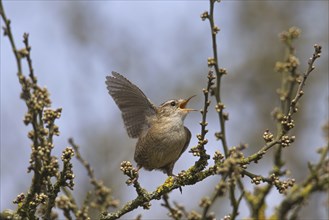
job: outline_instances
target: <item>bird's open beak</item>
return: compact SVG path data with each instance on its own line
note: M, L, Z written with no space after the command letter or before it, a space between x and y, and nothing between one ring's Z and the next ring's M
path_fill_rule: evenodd
M185 108L187 104L190 100L191 99L197 95L194 95L192 96L187 99L181 101L179 107L181 109L185 111L198 111L194 109Z

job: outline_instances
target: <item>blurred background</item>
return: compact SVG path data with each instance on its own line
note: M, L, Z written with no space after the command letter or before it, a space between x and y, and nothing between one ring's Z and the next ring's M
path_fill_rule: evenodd
M57 121L62 134L55 139L54 154L59 155L68 144L67 139L72 136L80 146L82 155L91 163L97 177L104 180L107 186L111 187L116 198L120 199L121 205L136 197L135 189L124 184L126 178L119 169L122 160L133 161L135 140L128 138L118 109L105 87L105 76L114 70L123 74L142 89L147 96L157 105L170 98L182 98L197 94L188 106L201 110L203 100L202 88L206 86L207 58L212 56L209 23L201 21L200 14L209 8L208 1L8 1L3 1L5 12L10 19L17 47L23 47L22 36L25 31L29 33L34 68L40 84L48 87L54 108L63 107L62 117ZM316 61L316 69L308 80L293 132L297 140L292 146L284 150L284 158L293 178L300 182L307 174L307 162L317 162L316 149L325 143L322 127L328 118L328 1L225 1L215 6L216 22L221 30L218 35L219 64L229 72L223 79L222 98L231 119L227 122L228 144L233 146L248 142L249 148L244 154L255 152L263 144L262 135L265 129L275 129L270 113L279 102L275 91L280 82L280 75L273 70L275 62L283 59L285 50L277 34L293 25L302 29L302 35L296 43L297 53L301 63L301 71L306 70L308 58L313 54L313 45L317 43L323 46L322 57ZM0 209L15 208L12 202L16 195L28 189L32 175L26 173L30 154L30 143L26 133L32 128L21 123L26 110L25 104L19 99L20 89L16 74L17 68L8 39L4 37L1 29L1 204ZM199 210L198 204L202 196L210 195L220 178L215 176L195 185L184 187L182 195L176 190L170 194L172 200L185 204L187 211ZM326 209L326 194L313 194L299 215L305 218L324 219L328 217ZM81 203L85 196L85 192L92 189L84 168L75 161L74 166L76 177L74 194ZM222 150L220 143L215 141L214 132L220 130L213 103L208 117L209 127L207 151L212 154L216 150ZM140 213L144 219L166 218L167 209L160 208L161 201L153 201L151 210L138 209L124 216L123 219L135 218ZM152 191L167 178L162 172L149 172L142 170L140 174L140 182L148 191ZM200 132L199 122L202 116L198 113L191 113L184 122L192 132L191 147L197 144L196 134ZM257 173L267 175L272 166L272 151L256 166L251 164L250 169ZM196 159L186 151L175 165L174 174L190 167ZM219 219L230 212L229 200L224 198L217 201L213 209ZM281 197L274 189L267 201L269 215L280 201ZM247 217L249 213L246 205L243 201L239 218ZM251 190L253 186L246 187Z

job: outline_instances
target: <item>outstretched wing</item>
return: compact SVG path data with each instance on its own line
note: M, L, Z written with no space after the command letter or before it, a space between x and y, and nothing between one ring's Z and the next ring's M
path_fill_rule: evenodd
M113 71L112 74L114 76L106 76L106 84L110 95L111 95L121 111L125 126L128 133L129 137L133 138L137 138L141 134L143 130L149 127L146 117L150 117L156 114L155 106L154 106L140 89L119 73Z

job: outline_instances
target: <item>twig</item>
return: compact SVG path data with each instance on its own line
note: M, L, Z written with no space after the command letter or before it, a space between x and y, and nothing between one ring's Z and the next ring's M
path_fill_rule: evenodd
M202 219L207 219L208 213L210 209L218 198L223 195L226 189L226 183L225 181L227 176L226 174L216 186L215 188L215 192L212 194L210 200L209 198L207 202L205 202L204 208L202 214Z
M82 157L80 152L79 147L74 141L73 138L69 138L69 143L73 148L75 152L77 160L86 168L91 183L94 187L94 191L97 197L95 204L94 203L95 208L99 209L101 212L105 211L110 207L117 207L118 205L118 200L115 200L112 196L111 190L103 184L103 182L99 180L95 177L94 171L88 162Z
M303 74L303 78L302 79L299 83L296 94L292 101L291 102L289 109L289 111L287 115L292 115L296 112L297 112L296 106L299 100L302 96L304 94L303 89L303 88L305 85L305 83L309 75L315 68L314 64L315 60L321 56L321 51L322 47L319 45L315 44L314 47L314 52L312 56L309 60L308 63L308 67L307 71Z
M73 181L74 176L72 170L72 165L70 161L72 153L69 148L65 149L62 158L64 166L60 173L59 166L56 157L52 156L51 152L53 148L53 135L59 135L58 127L54 124L55 120L59 118L61 114L61 109L53 110L47 108L51 106L51 102L47 89L41 87L37 84L37 80L35 76L30 55L31 48L29 44L28 34L23 34L23 41L25 46L23 49L17 50L10 25L10 20L6 17L2 3L0 0L0 14L5 24L4 28L4 35L8 36L12 50L16 59L18 72L17 75L22 88L21 97L24 101L27 107L27 112L24 119L25 126L31 124L33 129L29 132L28 137L33 141L30 165L27 172L34 171L31 185L25 197L20 203L16 212L21 218L36 219L37 209L39 205L43 206L40 215L47 219L50 219L52 209L55 205L55 200L59 192L61 187L68 187L72 189L74 184ZM22 70L22 58L26 58L29 71L29 78L24 76ZM51 180L52 177L56 177L57 181L53 184Z
M30 74L29 72L30 79L31 79L33 84L37 84L37 79L35 75L34 74L34 70L32 64L32 60L30 55L31 47L29 44L29 34L25 33L23 36L23 41L25 45L26 52L26 56L29 69Z
M200 123L201 127L201 134L197 134L198 141L198 145L190 150L191 154L192 152L194 156L200 156L200 159L196 162L194 167L197 169L193 172L198 172L202 170L207 166L208 162L207 162L210 157L206 152L205 148L204 147L208 142L208 141L205 137L208 132L209 131L205 128L208 124L206 119L207 119L208 108L210 104L209 95L211 88L213 84L213 81L215 78L212 70L209 70L207 78L208 78L208 81L206 89L203 89L204 98L204 102L203 109L200 111L202 115L202 119Z
M215 25L214 18L214 6L217 1L215 0L209 0L210 2L209 14L208 18L210 25L211 34L212 40L212 45L213 57L210 61L210 63L208 59L208 63L209 65L214 67L216 75L217 82L216 83L216 89L214 90L215 94L214 93L217 103L218 106L219 104L218 113L220 124L220 130L219 135L216 136L221 140L224 151L225 157L228 157L228 147L226 137L225 121L227 120L227 115L224 114L223 110L224 106L221 100L221 79L223 75L227 74L226 70L225 69L221 69L219 68L217 51L217 40L216 36L219 31L219 28Z
M300 81L297 90L295 97L293 99L290 104L288 113L287 117L288 117L290 121L293 114L296 113L296 106L298 102L304 93L303 90L306 81L309 75L314 69L315 68L313 65L316 59L320 57L321 51L321 46L317 45L314 45L314 50L313 56L309 59L307 71L304 73L302 81ZM257 161L262 158L262 157L267 151L268 150L274 146L280 143L282 138L288 131L287 129L283 129L283 131L277 135L277 136L274 140L270 142L265 144L259 151L251 155L246 158L241 159L239 162L241 164L249 164L250 162Z
M303 201L307 200L313 192L320 191L329 191L329 174L328 167L329 161L328 157L329 147L329 142L321 151L321 155L319 161L315 166L315 169L311 169L311 173L303 183L295 186L294 190L289 193L276 209L276 217L280 219L287 219L287 214L288 216L290 210L294 208L298 208L303 205ZM297 215L294 212L293 215Z
M4 28L3 26L5 36L8 36L12 50L14 54L16 60L18 71L17 73L19 81L22 87L22 94L28 94L27 97L29 98L30 94L26 79L22 72L22 60L24 53L17 50L12 32L11 30L10 21L6 16L2 3L0 0L0 14L5 24ZM30 189L31 189L27 195L21 206L17 212L21 215L19 216L25 217L34 218L35 208L28 208L30 207L29 203L32 201L36 194L40 193L41 178L42 178L40 170L41 170L41 161L36 156L34 159L35 164L34 171L34 177ZM33 138L33 149L36 150L35 148L40 145L40 144L37 138L39 130L38 127L38 123L36 119L36 114L33 114L31 121L33 128L35 134ZM20 51L25 51L24 49ZM28 104L27 105L29 108Z
M22 74L22 70L21 57L18 52L16 48L16 47L13 36L11 31L10 22L10 21L6 16L2 3L2 1L0 1L0 14L5 24L5 27L3 27L4 31L4 35L7 36L8 36L16 61L18 69L18 76L19 78Z
M72 169L72 165L71 160L74 155L74 152L72 148L68 147L63 151L61 159L62 159L63 163L63 169L60 173L60 175L56 182L55 182L54 186L49 189L49 198L48 203L46 207L45 219L51 219L51 213L52 209L55 205L55 200L62 187L67 187L73 190L74 182L73 183L74 175Z
M79 150L79 146L75 144L73 138L69 138L68 143L72 146L75 151L75 156L80 163L86 168L88 175L90 178L92 182L96 180L95 175L94 177L94 172L90 165L87 161L83 159L81 155Z
M242 192L237 200L235 205L233 206L234 208L232 212L232 214L231 218L234 219L239 215L239 207L243 197L244 197L244 192Z
M224 150L224 154L226 158L229 156L229 151L226 136L225 121L228 120L228 114L223 112L224 106L221 100L221 79L223 75L227 73L225 69L219 69L217 50L217 40L216 36L220 29L215 25L214 18L214 6L217 0L210 0L209 3L210 5L208 18L210 26L212 40L213 58L208 60L208 64L214 67L216 74L217 84L216 82L215 97L217 102L216 107L218 114L220 125L220 132L215 136L221 140L223 149ZM229 192L231 203L234 208L237 204L234 192L236 187L232 184L230 186ZM233 207L233 211L231 215L232 219L235 219L236 214Z
M118 210L114 212L109 213L105 213L104 212L100 219L115 219L119 218L123 215L137 208L142 206L142 207L146 204L155 199L158 200L164 195L175 189L180 188L178 187L182 186L175 181L171 181L172 177L168 177L168 178L165 182L165 183L160 186L154 191L150 193L144 191L144 193L140 195L135 199L131 201L126 203L123 207ZM214 172L215 168L213 167L209 167L209 168L197 173L193 173L193 175L187 171L182 175L180 177L180 182L183 182L185 186L186 185L193 185L196 183L201 181L209 176L216 174Z
M169 210L169 216L175 219L176 220L182 219L181 218L182 216L180 214L177 209L172 207L169 202L169 198L168 194L164 194L162 198L163 198L164 204L160 204L165 207Z

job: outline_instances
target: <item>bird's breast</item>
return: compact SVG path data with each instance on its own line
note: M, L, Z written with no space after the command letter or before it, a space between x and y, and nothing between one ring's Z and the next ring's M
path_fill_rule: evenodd
M136 147L135 158L136 162L142 165L146 168L155 169L160 168L172 162L177 160L186 142L186 134L183 123L172 123L153 123L145 134L145 135L141 137L137 143Z
M183 124L175 123L169 123L165 124L157 124L150 128L149 132L151 136L153 136L154 141L158 144L158 148L167 148L171 149L180 148L183 144L184 146L186 136Z

